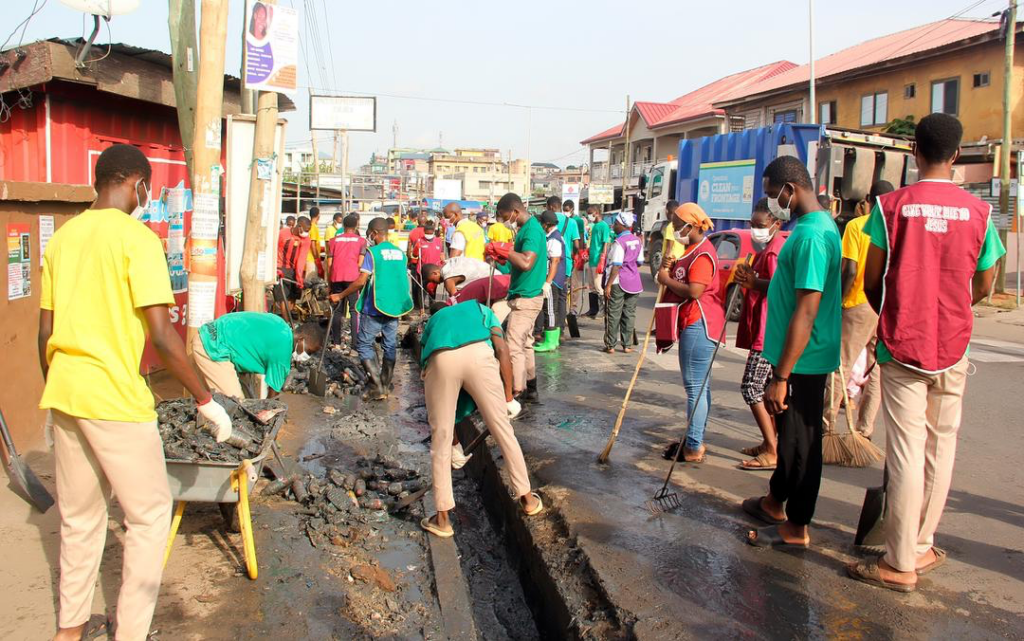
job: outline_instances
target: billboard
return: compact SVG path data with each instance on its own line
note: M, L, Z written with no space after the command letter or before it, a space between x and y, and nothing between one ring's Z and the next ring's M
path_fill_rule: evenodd
M711 219L749 220L753 206L755 159L701 163L698 172L698 195L697 202Z
M334 131L339 130L376 132L376 97L314 95L310 94L310 130L327 130Z
M435 179L433 187L433 198L439 200L449 200L458 201L462 199L462 181L458 179Z
M574 205L574 211L579 212L579 203L580 199L581 185L577 183L571 184L563 184L561 196L563 203L566 201L572 201Z
M614 187L609 184L595 184L591 183L588 189L588 200L589 204L599 204L597 205L613 204L614 200Z
M294 94L297 88L298 28L297 13L295 9L256 0L247 0L246 7L245 63L245 89L269 91Z

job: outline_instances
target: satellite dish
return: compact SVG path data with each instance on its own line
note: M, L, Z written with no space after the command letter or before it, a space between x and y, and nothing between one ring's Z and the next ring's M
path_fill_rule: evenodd
M101 16L109 18L115 15L124 15L135 11L139 5L139 0L60 0L61 3L70 8L90 14Z

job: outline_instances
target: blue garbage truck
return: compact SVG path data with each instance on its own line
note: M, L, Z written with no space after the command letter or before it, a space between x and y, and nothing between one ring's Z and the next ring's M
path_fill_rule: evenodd
M863 200L876 180L887 180L898 188L917 181L917 170L907 137L808 124L782 123L759 128L680 141L677 158L655 163L640 181L639 219L646 241L648 263L654 270L660 265L663 231L667 223L665 208L668 201L698 202L715 222L716 230L748 228L753 205L763 196L762 176L765 167L778 156L791 155L806 163L819 194L828 194L835 204L835 211L840 220L852 215L857 203Z

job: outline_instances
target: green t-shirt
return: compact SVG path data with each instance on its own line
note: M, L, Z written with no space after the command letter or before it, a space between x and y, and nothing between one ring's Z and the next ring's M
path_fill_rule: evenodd
M591 267L597 267L600 261L600 256L605 244L611 242L611 231L609 225L602 220L591 227L590 235L589 254L590 252L589 263Z
M535 217L531 216L515 236L514 249L517 253L532 252L537 255L532 270L524 272L513 266L510 271L511 275L508 295L510 299L514 297L533 298L541 295L543 286L546 281L548 266L546 246L546 235L540 223Z
M768 311L763 356L774 365L778 365L783 349L790 321L795 309L798 289L822 292L822 296L808 343L793 369L795 374L825 374L835 371L840 366L841 320L841 238L837 227L826 211L816 211L800 217L778 255L777 267L771 279L768 294Z
M574 241L580 239L579 227L570 219L561 213L557 213L558 219L557 228L562 235L564 248L562 263L564 264L566 276L570 276L573 264L572 260Z
M201 342L211 360L231 362L238 372L264 374L267 386L279 393L290 371L292 354L294 349L292 330L286 322L274 314L254 312L234 312L223 316L202 326L199 331Z
M586 223L580 215L577 215L572 218L576 223L578 230L578 236L581 240L581 243L585 243L588 237L587 234Z
M477 342L486 342L489 346L493 346L491 339L492 329L497 328L501 333L501 325L493 311L475 300L471 300L441 309L433 314L425 326L420 340L421 344L420 366L426 367L430 356L439 351L455 349Z
M992 267L1006 252L990 215L983 244L978 259L976 271L985 271ZM877 201L862 232L870 238L871 243L888 253L888 238L883 215ZM876 346L876 357L879 364L885 363L893 360L892 355L882 341L878 340ZM969 346L967 352L969 355Z

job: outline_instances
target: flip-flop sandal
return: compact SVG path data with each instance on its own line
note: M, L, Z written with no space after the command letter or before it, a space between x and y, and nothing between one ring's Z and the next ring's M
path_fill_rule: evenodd
M631 348L625 348L621 351L625 354L628 354L633 353L634 350Z
M544 505L542 500L538 493L534 492L530 492L532 496L537 499L538 503L537 507L530 511L523 508L524 513L528 516L534 516L540 513L544 510Z
M742 507L743 511L749 515L763 522L773 525L777 525L783 523L786 519L777 519L766 512L761 504L763 497L754 497L743 500Z
M615 349L613 348L602 348L601 351L608 354L613 354L615 353Z
M932 549L935 555L935 561L921 568L916 571L919 576L924 575L936 569L945 563L947 559L947 552L940 548L933 546Z
M759 453L752 460L744 461L737 466L741 469L752 471L768 471L775 470L777 466L776 462L771 462L765 453Z
M693 464L701 464L705 462L707 457L707 452L706 448L702 446L698 453L697 458L687 458L687 452L684 448L682 462Z
M904 584L889 582L883 579L880 574L877 560L870 562L860 562L846 565L847 574L852 578L870 585L887 589L902 593L908 593L916 590L916 584Z
M752 546L762 548L785 549L807 549L809 546L809 540L802 543L793 543L786 541L778 531L778 525L771 525L769 526L749 530L746 538L747 543ZM756 538L750 538L749 532L756 532Z
M87 622L80 638L83 641L89 641L104 636L109 639L114 639L114 623L108 616L96 614L91 616Z
M760 445L754 446L739 449L740 453L746 456L754 457L761 453L761 446Z
M449 538L453 536L454 532L451 530L446 531L441 529L430 521L429 517L420 520L421 527L428 532L440 538Z

